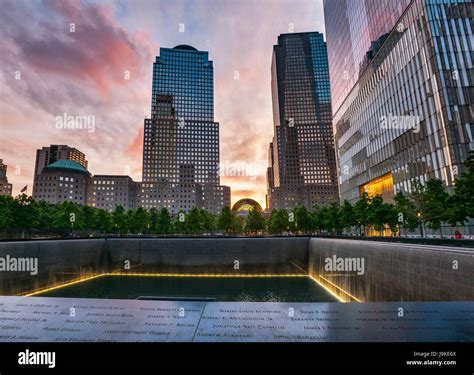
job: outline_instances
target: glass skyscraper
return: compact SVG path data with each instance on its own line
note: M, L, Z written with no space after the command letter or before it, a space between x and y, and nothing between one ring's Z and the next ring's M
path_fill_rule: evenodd
M278 44L274 46L271 71L272 98L274 125L274 137L269 147L269 167L267 172L268 204L270 208L283 208L290 209L302 204L311 209L314 205L327 203L338 200L334 145L331 125L332 113L326 44L321 33L315 32L282 34L278 38Z
M474 149L473 66L473 3L468 0L363 0L325 0L324 5L333 106L333 126L337 152L340 198L355 202L363 191L381 195L389 202L397 190L410 192L412 178L418 178L422 183L431 178L441 178L450 189L456 176L462 172L462 165L470 150Z
M194 206L207 208L213 211L219 210L223 205L230 205L230 191L228 187L219 186L219 124L214 122L213 63L209 60L208 53L187 45L180 45L173 48L161 48L153 67L151 118L145 120L143 163L143 181L141 189L141 203L145 208L158 207L168 207L173 213L181 209L188 210Z

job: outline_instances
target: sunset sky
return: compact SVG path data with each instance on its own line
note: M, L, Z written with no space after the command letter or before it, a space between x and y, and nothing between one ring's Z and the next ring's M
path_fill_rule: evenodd
M77 148L86 154L91 174L130 174L134 180L141 182L143 129L144 118L150 115L152 64L161 47L173 47L180 44L189 44L200 50L206 50L214 64L215 121L220 122L220 137L221 163L230 167L248 165L255 176L221 176L221 183L232 187L232 203L243 197L250 197L265 205L265 173L267 165L267 148L273 134L270 76L272 48L281 32L324 31L322 0L204 0L65 1L3 0L0 10L0 157L8 166L8 175L15 196L25 184L31 194L36 149L53 144L65 144ZM95 132L55 128L55 118L64 114L95 116ZM126 71L130 72L130 79L126 79ZM76 32L70 32L72 23Z

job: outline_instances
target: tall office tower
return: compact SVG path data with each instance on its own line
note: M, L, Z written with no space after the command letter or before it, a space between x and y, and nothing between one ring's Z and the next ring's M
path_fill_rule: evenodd
M356 201L362 192L381 195L390 202L396 191L410 192L412 179L417 178L423 183L430 178L441 178L450 189L455 178L463 169L462 165L470 150L474 149L473 104L473 38L472 25L474 10L470 0L363 0L325 0L324 5L333 109L333 127L336 145L341 200Z
M143 181L140 188L140 203L144 208L159 207L168 207L174 214L182 209L187 210L194 206L201 207L208 207L217 212L225 205L230 205L229 188L220 186L219 167L219 124L214 121L214 101L213 64L208 57L208 52L195 50L192 46L180 45L173 48L161 48L153 67L151 118L145 120L143 163Z
M316 205L337 201L338 197L334 146L331 121L332 117L326 44L321 33L317 32L283 34L278 37L278 44L274 46L271 71L272 98L274 125L274 137L269 148L269 167L267 171L267 197L270 209L277 208L290 209L302 204L311 210Z
M12 184L8 182L7 173L7 167L8 166L3 163L3 159L0 159L0 196L11 196L12 194Z

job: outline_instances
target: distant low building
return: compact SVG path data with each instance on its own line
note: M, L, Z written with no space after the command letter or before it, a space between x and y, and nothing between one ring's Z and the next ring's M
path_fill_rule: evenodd
M138 194L138 182L133 181L131 177L122 175L94 175L91 181L91 185L88 191L88 205L97 208L105 209L110 212L114 210L116 206L121 205L125 210L134 209L137 207Z
M91 176L88 170L80 164L71 160L59 160L44 168L39 175L36 176L33 192L33 199L40 201L45 201L52 204L58 204L67 201L82 205L87 204L88 190L91 184Z
M12 194L12 184L8 182L7 173L7 167L8 166L3 163L3 159L0 159L0 196L11 196Z

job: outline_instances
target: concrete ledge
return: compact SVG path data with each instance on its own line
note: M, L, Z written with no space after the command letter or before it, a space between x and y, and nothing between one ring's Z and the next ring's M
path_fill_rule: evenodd
M338 294L338 287L362 301L474 301L474 252L470 249L451 247L405 244L350 240L311 238L309 246L309 263L308 274L320 281ZM335 257L340 258L359 258L364 259L364 275L358 275L354 272L342 271L329 271L325 269L326 259ZM458 269L453 268L457 261Z
M1 322L5 328L0 331L0 342L178 342L472 342L474 338L474 327L471 323L474 318L474 302L425 302L345 304L337 303L207 302L118 300L38 297L0 297ZM402 308L404 316L399 316Z

